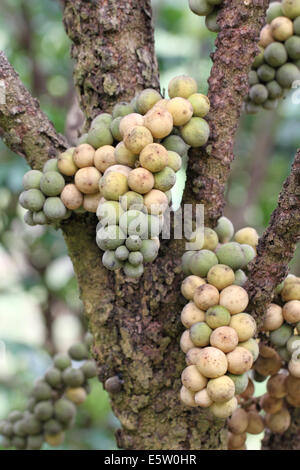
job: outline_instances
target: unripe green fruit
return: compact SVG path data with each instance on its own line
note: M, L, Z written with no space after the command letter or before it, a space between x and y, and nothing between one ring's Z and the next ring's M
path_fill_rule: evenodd
M279 84L280 85L284 88L291 88L293 82L300 79L300 72L296 65L295 65L291 63L286 63L279 68L276 73L276 79Z
M77 145L80 145L84 143L87 143L88 133L85 133L81 135L77 142Z
M62 379L61 372L58 368L54 367L52 367L47 371L45 375L45 379L50 386L54 388L58 388L60 387L62 383Z
M270 24L274 18L281 16L283 16L283 14L281 6L281 2L274 1L276 2L272 2L269 6L266 13L266 17L267 23L269 23Z
M12 447L14 447L18 450L24 450L26 447L26 439L22 437L16 436L14 437L13 437L11 441L12 445Z
M10 412L8 416L8 420L12 423L16 422L17 421L22 419L23 417L23 413L21 411L17 410L14 410Z
M128 262L126 262L124 268L124 272L127 277L132 278L137 278L141 277L144 271L144 268L142 264L138 265L139 266L134 266Z
M257 342L254 338L249 338L248 340L240 343L239 346L243 347L249 351L252 355L253 357L253 361L255 362L259 355L259 346Z
M168 155L167 166L176 172L180 169L182 164L182 160L180 156L177 152L169 151L168 150Z
M28 433L27 431L26 422L25 418L22 418L22 419L13 424L13 430L14 434L21 437L25 437Z
M44 225L50 222L46 216L43 211L38 211L40 212L34 212L32 216L33 221L35 225Z
M114 152L115 158L117 163L123 165L133 168L135 167L135 164L137 160L138 156L130 151L125 145L123 141L121 141L116 147Z
M145 263L154 261L158 254L158 248L157 243L153 240L143 240L142 243L140 250L143 256L143 259Z
M275 78L275 74L276 72L274 68L267 64L263 64L257 69L257 73L259 78L262 82L268 82L274 79Z
M95 128L99 126L100 124L104 124L109 127L113 119L112 115L108 113L101 113L94 118L91 124L91 128Z
M26 449L29 450L40 450L44 442L44 436L42 435L38 435L34 436L29 436L27 440L27 444Z
M282 3L282 10L284 15L292 19L296 18L296 17L300 16L300 1L298 0L283 0Z
M101 221L101 225L104 227L110 225L117 225L119 222L120 217L124 212L119 202L115 201L106 201L104 202L99 204L97 211L97 216L100 221Z
M52 389L50 385L47 383L42 381L37 383L34 387L32 391L32 395L35 399L37 401L45 401L52 398Z
M240 375L236 375L228 373L228 377L234 382L235 386L235 394L238 395L239 395L245 391L248 385L248 374L246 373Z
M21 193L19 198L19 202L22 207L31 211L34 212L40 211L43 207L45 200L45 198L41 191L37 189L30 189Z
M255 258L256 254L254 249L252 246L245 244L241 244L241 248L244 254L245 260L243 267L247 266L249 262L250 262Z
M56 355L55 355L53 360L54 364L55 367L60 370L64 370L69 367L70 367L72 363L70 357L66 354L61 353Z
M254 60L253 64L252 62L252 67L253 69L257 69L258 67L264 63L264 48L260 47L260 52L256 57Z
M130 235L127 239L125 243L128 250L132 252L140 250L142 246L142 242L141 238L137 235Z
M57 420L65 424L72 420L73 419L76 413L76 406L69 400L63 398L55 402L54 409L54 413Z
M137 210L141 211L143 209L144 205L144 200L142 195L136 192L133 191L129 191L123 195L120 200L121 205L123 210L127 211L130 209Z
M268 91L269 97L270 99L274 99L279 98L282 96L283 92L282 88L278 83L276 80L270 81L272 82L267 83L266 87Z
M148 215L148 234L150 238L158 237L162 229L163 218L161 218L157 216L152 215Z
M119 246L123 245L124 241L126 238L125 234L119 226L115 225L111 225L106 227L102 227L96 234L96 242L100 249L104 251L109 250L115 250Z
M288 51L287 49L282 43L278 42L273 42L267 46L264 52L264 57L266 61L270 66L274 67L278 67L282 65L287 61L288 57L287 53Z
M43 175L41 171L35 170L30 170L24 175L23 180L23 185L25 190L32 189L40 189L40 182L42 175Z
M285 346L277 348L277 351L280 357L284 362L288 362L290 360L291 356L291 355L288 351Z
M212 251L206 250L202 250L198 252L195 252L190 261L190 269L193 274L202 277L206 277L208 272L214 265L218 264L218 260L216 256Z
M256 104L262 104L268 97L268 92L265 86L261 84L256 84L250 88L249 95L251 100Z
M205 320L209 327L213 329L219 328L220 327L229 325L231 318L230 312L224 307L220 305L216 305L214 306L209 308L206 312L205 316Z
M113 119L115 119L119 117L122 117L134 112L133 106L129 103L125 102L122 102L118 103L114 106L112 114Z
M54 171L58 172L59 171L58 166L58 159L56 158L52 158L47 161L46 162L43 167L43 173L45 173L49 171ZM72 148L73 149L68 149L67 152L71 152L72 153L74 149Z
M74 344L69 348L68 353L71 359L78 361L81 361L85 359L88 359L89 355L89 352L85 344L83 343L77 343L75 344Z
M114 139L120 142L122 139L123 138L120 131L120 123L123 117L124 116L118 116L120 117L116 117L110 124L110 131Z
M128 262L134 266L137 266L143 262L143 256L141 252L137 251L129 253Z
M193 114L194 116L203 118L204 117L208 114L210 108L210 104L209 100L206 95L199 93L195 93L188 97L188 101L192 104L193 110Z
M200 16L205 16L210 14L213 10L213 6L206 0L189 0L189 6L192 12Z
M154 175L154 188L159 190L165 192L169 190L175 185L176 181L176 175L173 169L169 167L165 167L162 171L159 172Z
M109 128L103 123L100 124L95 128L90 129L88 133L87 143L89 144L96 149L105 145L112 145L113 143L113 138Z
M100 192L105 199L119 201L120 197L128 191L128 187L127 178L124 174L118 172L112 171L105 174L101 179L99 183Z
M81 369L86 379L89 379L95 377L97 374L97 366L95 361L93 360L87 360L81 367Z
M239 269L245 265L245 255L240 244L236 242L230 242L226 243L219 248L216 253L219 263L229 266L234 270Z
M46 216L47 217L51 220L59 220L64 218L67 214L67 210L63 203L59 197L48 197L45 202L43 208L43 210Z
M162 96L156 90L152 89L149 88L144 90L137 96L136 103L136 108L137 112L143 115L147 113L155 104L156 103L162 99Z
M214 11L213 11L208 15L206 16L205 23L206 27L212 32L218 33L220 31L220 27L217 22L217 17L218 11L216 10Z
M34 213L30 211L26 211L26 213L24 215L24 221L27 225L31 226L35 226L36 225L33 219L33 215Z
M193 117L186 125L182 126L181 131L181 135L187 144L193 147L200 147L206 144L208 140L210 132L209 126L207 122L203 118L197 117Z
M254 103L250 101L245 104L245 110L247 114L254 114L258 113L261 109L261 106Z
M248 79L249 85L250 87L254 85L259 83L259 79L256 71L255 70L251 70L248 75Z
M293 331L292 327L284 323L281 327L276 330L272 331L270 334L270 340L273 345L280 347L285 346L288 340L292 335L292 331Z
M62 376L63 382L67 385L71 387L77 387L83 384L85 379L84 376L83 372L79 369L73 369L71 366L63 371Z
M191 274L191 271L189 266L190 264L191 259L194 254L194 251L188 251L184 253L181 260L182 269L183 273L187 275Z
M266 100L263 104L263 108L269 110L275 110L278 106L278 100L276 99L274 100Z
M300 37L296 36L293 36L291 37L285 41L285 47L289 57L293 60L299 60L300 58Z
M63 189L65 185L65 181L62 175L59 173L55 171L49 171L45 173L44 173L40 181L40 188L43 193L48 196L58 196L61 192Z
M123 263L115 256L115 252L114 251L106 250L103 255L102 258L102 263L105 268L111 271L114 271L121 268L123 265Z
M37 404L34 409L34 414L37 419L41 421L46 421L50 419L52 417L53 413L53 407L51 402L49 401L42 401L38 403Z
M293 23L294 29L294 35L295 33L298 37L300 34L300 16L298 16L298 17L294 19Z
M7 437L11 437L14 433L13 426L13 424L5 420L2 420L0 423L0 434Z
M129 255L129 251L126 246L122 245L124 246L119 246L114 253L117 260L122 261L123 261L127 260Z
M44 432L51 435L56 434L62 431L63 428L60 422L54 419L49 419L51 420L46 421L44 425Z
M195 346L203 347L209 345L209 341L212 331L212 329L204 322L198 322L191 326L190 331L190 337L192 341Z
M244 271L240 269L239 269L235 271L235 279L233 283L235 285L241 286L242 287L246 282L248 278Z
M234 232L234 228L232 222L226 217L223 216L218 219L217 225L214 229L217 234L220 241L222 243L228 242L233 236Z
M162 141L162 145L169 151L173 151L176 152L181 156L185 155L187 151L188 147L184 141L180 136L176 135L171 135Z
M119 222L121 228L124 234L133 235L137 235L143 238L148 234L148 216L140 211L134 210L130 210L121 215Z

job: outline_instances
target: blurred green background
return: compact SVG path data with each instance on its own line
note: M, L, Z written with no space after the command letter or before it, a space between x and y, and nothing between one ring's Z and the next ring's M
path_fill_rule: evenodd
M18 195L22 188L22 176L29 168L24 160L11 152L0 141L0 395L0 418L5 417L10 409L24 406L27 393L36 379L43 374L49 365L52 353L65 350L85 333L86 327L72 266L68 257L62 234L47 227L27 227L23 221L23 211L17 203ZM52 0L2 0L0 10L0 45L33 95L39 98L42 108L54 123L58 131L64 132L68 113L74 101L74 89L72 83L72 63L69 56L70 42L64 31L59 3ZM279 191L288 172L299 141L300 112L289 96L275 112L262 111L258 116L243 116L236 144L236 159L232 167L232 173L227 192L227 205L225 214L231 218L237 229L250 224L262 233L276 204ZM185 72L197 78L201 92L206 93L211 64L210 54L214 47L215 35L205 28L204 19L193 15L187 7L187 0L153 0L156 46L161 76L161 87L165 90L171 77ZM80 406L76 427L68 433L63 449L115 449L114 432L119 424L110 409L108 396L96 379L92 387L92 392L85 404ZM247 448L258 448L261 436L251 436ZM296 274L300 274L299 257L298 252L290 269ZM257 393L263 393L265 384L257 384Z

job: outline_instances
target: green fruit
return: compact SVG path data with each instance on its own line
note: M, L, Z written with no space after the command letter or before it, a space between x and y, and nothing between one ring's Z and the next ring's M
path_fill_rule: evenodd
M260 52L256 57L253 62L252 67L254 69L256 69L264 63L264 50L261 46L260 48Z
M26 211L26 213L24 215L24 221L27 225L31 226L35 226L36 225L33 219L33 215L34 213L30 211Z
M115 250L119 246L123 244L126 238L125 234L119 226L115 225L111 225L106 227L102 227L96 234L96 242L101 250L105 251L108 250Z
M10 412L8 416L8 420L12 423L13 423L22 419L23 418L23 414L22 412L18 410L13 410L15 411Z
M69 367L63 371L62 376L63 381L67 386L72 387L76 387L81 386L84 382L84 376L83 372L79 369L75 369L71 367Z
M228 373L229 374L225 374L234 382L235 386L235 394L238 395L239 395L245 391L248 385L249 378L247 373L245 373L241 375L236 375Z
M104 202L99 204L97 211L97 216L100 221L102 226L112 225L116 225L119 223L119 219L120 217L124 212L119 202L115 201L106 201Z
M84 342L88 349L90 349L93 344L93 337L92 333L88 331L85 335L84 338Z
M190 338L194 344L196 346L203 347L209 345L210 335L211 337L212 329L204 322L198 322L191 326L190 331L189 329Z
M35 435L40 433L42 430L42 426L40 422L34 415L31 415L25 418L25 420L26 425L25 425L27 433L27 434L31 435Z
M192 104L193 110L193 114L194 116L203 118L207 115L210 109L210 104L209 100L206 95L199 93L195 93L188 97L188 101Z
M180 136L176 135L171 135L162 141L162 144L167 150L176 152L181 156L185 155L187 151L188 147L184 141Z
M266 100L263 104L263 108L269 110L275 110L278 106L278 100L276 99L272 100Z
M54 365L55 367L60 370L64 370L69 367L70 367L72 363L70 357L66 354L61 353L54 356L54 361L53 359Z
M43 208L45 215L51 220L59 220L64 218L67 214L67 210L62 201L59 197L48 197L45 202Z
M140 250L143 256L143 259L145 263L149 262L153 262L156 258L158 254L158 250L159 250L157 243L153 240L148 240L148 239L142 241L142 245Z
M140 211L134 210L130 210L121 215L119 223L121 228L124 234L133 235L137 235L143 238L148 235L148 216Z
M118 260L123 261L127 260L129 255L129 251L125 245L118 247L115 252L115 256L117 259Z
M136 266L140 265L143 261L143 256L141 252L137 251L129 253L128 262L134 266Z
M181 127L181 135L185 142L192 147L200 147L206 144L208 140L210 131L208 123L202 118L198 117L192 117L188 123Z
M218 236L220 242L223 243L228 242L233 236L234 232L234 228L232 223L227 217L223 216L218 219L217 225L214 229Z
M61 192L63 189L65 185L65 181L62 175L59 173L55 171L49 171L45 173L44 173L40 181L40 188L43 193L47 196L58 196Z
M95 128L102 124L103 124L107 127L109 127L113 119L112 115L108 113L101 113L94 118L91 124L91 128Z
M32 216L32 218L35 226L36 225L44 225L50 222L43 211L38 211L40 212L34 212Z
M0 424L0 434L6 436L6 437L10 437L14 434L13 425L13 424L5 420L2 420Z
M34 436L29 436L27 440L27 444L26 449L31 450L40 450L44 442L44 436L42 435L38 435Z
M88 133L84 133L84 135L83 133L79 139L78 138L77 144L78 146L84 143L87 143L88 135Z
M114 271L121 268L124 265L117 258L114 251L106 250L103 255L102 258L102 263L105 268L111 271Z
M248 278L244 271L241 269L239 269L235 271L235 280L233 284L236 285L240 286L242 287L246 282Z
M267 83L266 87L268 91L268 95L269 99L274 99L279 98L281 97L283 92L282 87L278 84L276 80L270 81L272 82Z
M258 113L261 109L261 106L251 102L247 102L245 105L245 110L247 114L254 114Z
M294 32L298 37L300 34L300 16L298 16L298 17L294 19L293 24L294 28Z
M63 429L63 428L60 422L54 419L51 419L45 423L44 426L44 432L47 434L56 434L60 433Z
M24 175L23 180L23 185L25 190L32 189L40 189L40 181L42 176L42 172L37 170L30 170Z
M210 307L206 312L205 316L205 320L208 326L213 329L224 326L228 326L230 324L231 316L229 311L224 307L220 305L215 305L217 306Z
M283 14L289 18L293 19L299 16L300 16L300 1L298 0L283 0L282 3L282 8Z
M249 95L251 100L256 104L262 104L268 97L268 92L265 86L261 84L256 84L250 88Z
M164 169L159 172L154 174L154 188L159 190L165 192L169 190L175 185L176 181L176 175L173 169L169 167L165 167Z
M195 252L191 258L190 263L190 269L192 273L193 274L202 277L206 277L208 272L211 268L213 266L217 264L218 264L218 259L216 255L212 251L206 250L200 250L202 251Z
M256 71L255 70L251 70L248 75L248 78L249 86L252 86L259 83L259 79Z
M218 11L216 10L214 11L213 11L208 15L207 15L205 20L205 24L208 30L209 30L212 32L218 33L220 31L220 27L217 22L217 17Z
M19 197L19 202L22 207L29 210L33 212L40 211L43 207L45 200L45 198L41 191L37 189L30 189L21 193Z
M103 123L100 124L95 128L90 129L88 133L87 143L94 147L96 149L105 145L112 145L113 143L113 138L109 128Z
M35 399L37 401L45 401L52 398L52 390L51 386L47 383L43 381L39 381L34 387L32 391L32 395Z
M288 58L287 51L286 47L281 43L279 42L273 42L267 46L264 52L264 57L266 61L270 66L274 67L278 67L282 65L286 62Z
M296 36L293 36L291 37L285 41L285 47L289 57L293 60L299 60L300 58L300 37Z
M245 265L245 257L244 253L240 244L236 242L230 242L223 245L217 250L216 254L220 264L224 264L231 267L234 271L235 270L239 269Z
M264 82L268 82L274 79L275 78L275 74L276 72L274 68L267 64L263 64L257 69L257 73L260 80Z
M45 377L46 382L52 387L54 388L58 388L61 386L62 380L61 372L58 368L54 367L52 367L46 372Z
M300 79L300 72L296 65L295 65L291 63L286 63L279 68L276 73L276 79L279 84L280 85L284 88L291 88L293 82Z
M156 103L162 99L162 96L156 90L152 89L145 89L137 96L136 101L136 109L138 113L143 115L147 113L154 105ZM130 111L133 112L135 111Z
M57 420L65 424L66 423L70 422L74 417L76 413L76 406L69 400L63 398L55 402L54 409L54 413Z
M281 16L283 16L283 14L281 6L281 2L280 2L274 1L276 2L272 2L269 6L266 13L266 19L268 24L270 24L274 18Z
M244 267L248 265L248 263L252 261L255 258L256 254L254 249L252 246L245 244L241 244L241 248L244 254L245 259L244 266Z
M138 251L140 250L142 246L142 242L141 238L137 235L132 235L128 237L125 243L128 250L131 251Z
M112 135L114 139L120 142L121 140L122 142L122 136L120 132L119 126L123 116L119 116L112 121L110 125L110 130Z
M136 155L129 150L128 150L123 141L121 141L116 147L114 153L115 159L118 164L127 166L133 169L138 158L138 155Z
M80 342L80 343L73 344L69 349L68 352L70 358L76 361L81 361L85 359L88 359L89 355L89 353L88 349L85 344Z
M207 0L189 0L189 6L192 12L200 16L205 16L210 14L213 10L213 5L209 4Z
M22 437L16 436L14 437L13 437L11 441L12 447L14 447L18 450L24 450L26 447L26 439Z
M37 404L34 409L34 414L37 419L41 421L46 421L50 419L52 417L53 413L53 406L51 402L49 401L42 401L38 403Z
M95 377L97 374L97 366L95 361L93 360L88 360L81 366L81 370L83 373L86 379L89 379Z
M184 274L188 275L192 274L191 273L190 269L189 264L194 253L194 251L188 251L184 253L181 260L182 270Z
M280 347L285 346L287 342L292 335L293 330L292 327L284 323L281 327L275 330L270 333L270 340L273 345Z
M134 108L133 107L130 103L125 102L121 102L119 103L118 103L114 106L112 114L113 119L117 119L116 118L125 116L134 112Z
M133 209L141 211L142 210L144 206L144 202L143 197L142 195L133 191L129 191L123 195L120 200L121 205L123 210L126 211L130 209Z
M281 359L285 362L289 362L291 355L288 351L285 346L277 349L277 351Z
M46 162L43 167L43 173L49 172L50 171L54 171L59 172L58 165L58 160L57 158L53 158L47 161ZM65 152L71 152L75 149L71 148L73 149L69 149Z
M246 341L239 343L239 346L244 348L248 350L252 355L253 357L253 361L255 362L259 355L259 348L258 344L254 338L251 338Z
M144 271L143 263L137 266L134 266L128 262L126 262L124 268L124 272L127 277L133 278L137 278L141 277Z

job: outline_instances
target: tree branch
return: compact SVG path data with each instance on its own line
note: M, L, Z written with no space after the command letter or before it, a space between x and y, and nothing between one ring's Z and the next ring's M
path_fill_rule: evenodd
M230 0L225 0L220 9L218 20L221 30L217 37L216 44L216 51L212 54L213 64L209 81L209 97L211 104L211 108L208 118L211 131L209 142L205 148L197 149L190 152L187 179L190 183L186 187L184 198L184 202L196 202L205 204L206 224L214 226L217 220L222 214L225 203L224 198L225 187L229 176L231 163L234 157L233 152L234 139L239 122L243 100L248 91L248 72L253 61L258 52L257 44L260 31L264 21L268 0L254 0L250 1Z
M13 151L26 158L29 164L33 168L41 168L44 162L48 159L56 156L58 152L65 150L67 143L63 136L56 132L53 125L40 108L37 100L31 96L29 92L22 83L17 73L9 63L4 53L0 51L0 83L1 87L0 108L0 135L7 146Z
M266 308L271 301L275 288L286 276L288 272L288 264L291 260L296 249L296 245L300 238L300 148L296 154L290 173L284 184L278 200L278 205L271 217L269 226L259 241L256 257L250 267L249 278L245 287L249 294L251 301L250 308L254 316L261 321L264 315Z

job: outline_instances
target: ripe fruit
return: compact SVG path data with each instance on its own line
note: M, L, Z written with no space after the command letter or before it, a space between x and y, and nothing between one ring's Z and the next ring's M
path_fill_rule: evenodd
M254 229L250 227L246 227L236 232L234 237L235 241L243 245L244 244L249 245L255 248L257 246L259 237L255 229Z
M224 402L216 403L216 402L211 405L210 408L211 411L216 417L224 419L232 415L232 413L236 410L238 405L236 397L233 397L229 400Z
M208 284L203 284L196 288L193 299L197 307L205 311L209 309L209 308L218 304L219 300L219 293L217 289L213 286Z
M267 426L272 432L280 434L284 433L289 427L291 422L291 417L289 412L286 408L282 408L281 410L276 413L269 415L266 416L266 424Z
M144 117L144 127L148 128L154 138L161 139L169 135L173 128L173 120L172 116L169 111L159 107L149 110Z
M132 113L123 117L120 122L119 128L122 138L132 127L137 126L143 126L144 124L144 119L142 115L137 113Z
M191 349L194 348L194 345L190 338L189 330L185 330L182 335L180 341L180 347L183 352L186 353Z
M178 76L173 78L169 83L168 88L168 93L170 98L181 97L186 99L193 94L197 92L197 82L191 77L184 75L180 76ZM212 7L209 7L209 12L212 11Z
M96 193L94 194L88 194L84 195L83 202L83 207L86 211L94 213L96 213L100 201L102 197L100 193Z
M230 285L235 281L235 276L234 272L229 266L221 264L217 264L211 268L207 274L207 279L208 283L213 285L214 286L219 290L221 290Z
M179 97L175 97L167 102L166 108L168 112L172 115L174 126L181 126L185 124L190 120L193 115L193 108L191 102L183 98Z
M275 304L271 303L268 307L264 318L263 329L266 331L272 331L277 329L282 325L284 320L281 307Z
M216 348L212 347L204 347L199 353L198 359L196 365L201 374L209 378L215 378L223 376L226 373L228 364L226 356L223 352Z
M247 433L254 434L259 434L264 431L264 426L265 428L263 417L259 415L260 414L256 411L249 411L248 414L248 426L246 430Z
M193 147L200 147L206 144L208 140L210 131L208 123L202 118L198 117L192 117L188 123L184 125L181 129L181 134L185 142L189 145Z
M78 170L75 175L75 185L82 193L87 194L91 194L99 192L99 181L101 177L101 173L94 167L86 167Z
M163 214L166 210L168 206L168 199L164 192L161 191L156 189L153 189L147 193L144 197L144 205L148 212L149 213L154 215L158 215Z
M73 160L75 164L78 168L93 166L94 162L94 158L95 152L94 148L90 145L86 143L84 143L75 148L74 152L73 153Z
M211 406L213 402L208 394L207 389L205 388L200 391L196 392L194 397L195 403L199 406L203 408L207 408Z
M228 368L229 372L236 375L240 375L248 371L252 367L253 361L253 357L251 353L243 347L237 346L235 349L227 354Z
M73 176L76 172L78 169L73 160L73 153L74 149L70 149L65 152L61 153L58 157L57 167L62 174L68 176Z
M215 347L226 353L233 351L238 344L239 341L237 333L232 327L222 326L215 329L212 333L210 337L210 342L211 346Z
M177 152L169 151L167 151L168 156L167 159L167 166L171 168L172 170L176 172L180 169L182 164L182 160L180 156Z
M284 304L282 311L283 318L289 323L296 323L300 321L300 301L298 300L292 300Z
M282 16L274 18L272 21L270 27L271 25L271 32L274 39L280 41L284 41L293 35L293 24L291 20L290 19L283 16Z
M194 392L196 392L201 390L206 387L207 382L207 378L205 377L200 373L195 365L190 365L183 370L181 377L182 384L188 389Z
M136 192L140 194L145 194L147 193L153 188L154 184L154 178L151 172L148 170L144 168L137 168L133 170L129 173L128 180L128 184L129 188Z
M276 374L269 378L267 385L267 389L268 393L271 397L278 398L282 398L287 395L287 376L288 375L279 373L280 374Z
M230 400L235 394L235 387L234 383L228 376L224 375L224 376L209 380L207 384L207 391L209 395L213 402L224 402Z
M230 323L230 327L234 328L237 333L239 341L240 342L246 341L253 337L256 331L256 323L253 317L250 315L246 313L239 313L237 314L232 316Z
M48 197L45 202L43 208L43 210L46 216L51 220L58 220L62 219L66 216L67 212L66 208L63 203L61 199L58 197Z
M125 194L128 190L128 181L127 177L123 174L116 171L112 171L106 174L100 179L99 185L100 191L104 198L108 200L119 201L120 197Z
M180 390L180 400L181 400L183 404L188 406L193 407L197 406L195 402L194 396L195 396L194 392L193 392L185 387L186 386L182 386Z
M80 387L76 387L78 388L69 388L66 392L66 398L77 405L79 405L83 403L86 400L87 394L84 388Z
M270 25L265 25L262 29L260 33L260 37L259 44L261 47L265 48L274 41L274 39L272 35L272 30Z
M153 143L155 144L150 144L145 147L140 154L139 159L140 162L143 167L153 173L159 172L164 169L167 165L168 161L168 153L166 149L162 145Z
M82 206L83 201L83 197L82 193L78 190L75 184L67 184L64 188L61 194L61 199L67 209L73 210L77 209Z
M246 309L249 300L248 295L246 290L239 286L233 285L227 287L221 291L220 296L220 304L224 307L233 315L242 312Z
M94 159L93 159L95 167L102 173L104 173L106 169L113 165L117 163L115 156L115 150L113 146L109 145L105 145L105 146L98 148L94 154Z
M65 437L65 433L61 432L60 432L56 434L46 434L45 437L45 442L49 444L50 446L55 447L59 446L60 445L64 442Z
M206 312L205 315L205 319L206 323L211 327L209 328L215 329L220 327L229 325L231 318L229 311L225 308L219 305L213 305L215 306L209 308Z
M228 427L231 432L237 434L241 434L245 432L248 426L248 415L246 411L242 408L237 408L233 413L228 422Z
M144 89L138 96L136 102L136 108L138 112L142 115L146 114L156 103L162 99L160 93L153 89Z

